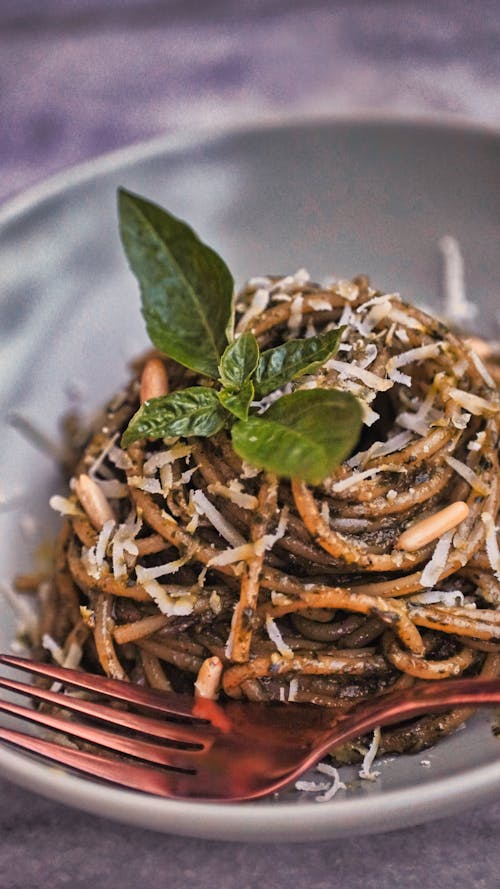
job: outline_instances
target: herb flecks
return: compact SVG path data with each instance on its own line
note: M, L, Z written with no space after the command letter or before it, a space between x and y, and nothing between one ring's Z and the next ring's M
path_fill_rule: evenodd
M233 331L234 308L233 279L223 260L209 247L203 243L187 224L138 195L119 189L120 232L129 263L138 280L147 330L156 348L189 369L217 381L213 387L195 386L146 401L133 417L121 440L124 448L141 438L157 439L174 436L211 436L225 428L230 430L235 451L247 462L284 477L300 478L317 485L351 453L359 437L362 422L360 405L351 393L329 389L298 390L285 396L280 393L289 383L320 369L337 352L343 328L334 329L303 339L292 339L261 353L256 337L248 331L235 338ZM254 401L277 392L279 397L262 416L251 412Z

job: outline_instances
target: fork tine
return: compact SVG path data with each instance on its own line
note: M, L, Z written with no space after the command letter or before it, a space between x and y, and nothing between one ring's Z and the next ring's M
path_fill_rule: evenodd
M211 725L199 722L194 724L176 723L169 721L162 721L128 711L112 708L108 705L86 700L46 689L37 687L0 676L0 687L14 692L18 694L26 695L67 710L95 718L117 726L150 735L167 742L171 741L189 743L199 747L214 738L214 731Z
M19 705L12 702L0 701L0 711L26 720L33 723L107 748L149 762L184 770L193 771L193 757L199 755L199 750L170 748L104 730L88 724L74 722L67 718L55 714L37 711Z
M82 672L50 664L41 663L12 655L0 654L0 663L69 684L78 688L103 694L109 697L151 709L162 713L199 719L194 711L195 705L192 698L174 693L153 691L144 689L127 682Z
M169 773L133 763L110 759L84 751L65 747L53 742L6 728L0 726L0 740L41 756L60 765L65 765L85 774L106 780L127 788L174 799L184 799L187 795L176 790L179 776L183 779L183 784L191 776L173 771Z

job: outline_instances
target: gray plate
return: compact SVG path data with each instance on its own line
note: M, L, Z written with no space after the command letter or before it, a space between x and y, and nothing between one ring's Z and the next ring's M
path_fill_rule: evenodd
M120 184L158 201L185 219L226 258L238 281L263 272L286 273L305 265L315 278L369 273L375 285L420 303L439 305L440 277L439 238L450 233L460 241L465 259L469 294L480 307L476 328L485 333L494 331L500 275L499 226L500 185L499 166L500 139L497 133L463 127L392 121L349 120L294 123L198 136L188 141L158 140L78 168L12 202L0 215L1 298L0 303L3 507L0 517L1 576L4 581L32 565L36 547L58 526L47 505L50 494L62 489L54 464L26 443L7 421L8 411L17 410L56 440L58 419L77 388L90 409L100 403L127 378L126 362L146 345L135 283L128 271L117 237L115 189ZM163 831L210 838L304 840L387 830L435 818L495 797L500 789L499 749L485 714L428 753L381 763L377 782L358 781L355 771L345 771L350 787L326 805L294 792L260 803L226 806L163 801L106 787L42 765L6 748L0 748L0 771L18 784L91 812ZM0 647L8 649L16 624L6 604L1 606Z

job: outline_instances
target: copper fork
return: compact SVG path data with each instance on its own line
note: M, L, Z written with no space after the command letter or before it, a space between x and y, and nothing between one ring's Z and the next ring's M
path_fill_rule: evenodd
M94 699L1 677L0 687L51 705L38 711L7 701L0 702L0 710L78 740L80 747L66 745L0 726L1 740L88 775L143 792L179 800L236 801L255 799L277 791L295 780L336 745L363 735L379 725L393 724L428 712L440 712L456 706L480 707L500 703L500 679L469 678L422 684L404 692L389 694L371 703L360 705L342 715L322 708L303 704L278 705L231 702L222 703L175 694L147 690L125 682L3 654L0 662L92 694ZM94 697L110 699L106 704Z

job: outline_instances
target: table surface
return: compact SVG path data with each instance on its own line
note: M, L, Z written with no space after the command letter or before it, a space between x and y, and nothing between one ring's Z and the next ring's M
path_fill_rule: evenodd
M500 124L500 4L496 1L471 3L442 0L420 4L387 0L250 0L239 2L222 0L47 0L1 0L0 15L0 201L80 161L161 133L186 131L194 126L258 121L284 115L371 113L458 117L495 126ZM459 816L387 834L300 845L209 842L162 835L96 819L34 795L0 779L0 883L3 889L117 887L177 887L187 881L203 889L227 889L237 882L240 889L254 889L271 881L275 889L294 886L382 889L403 884L408 889L439 883L441 889L459 886L489 889L498 886L500 802L468 811Z

